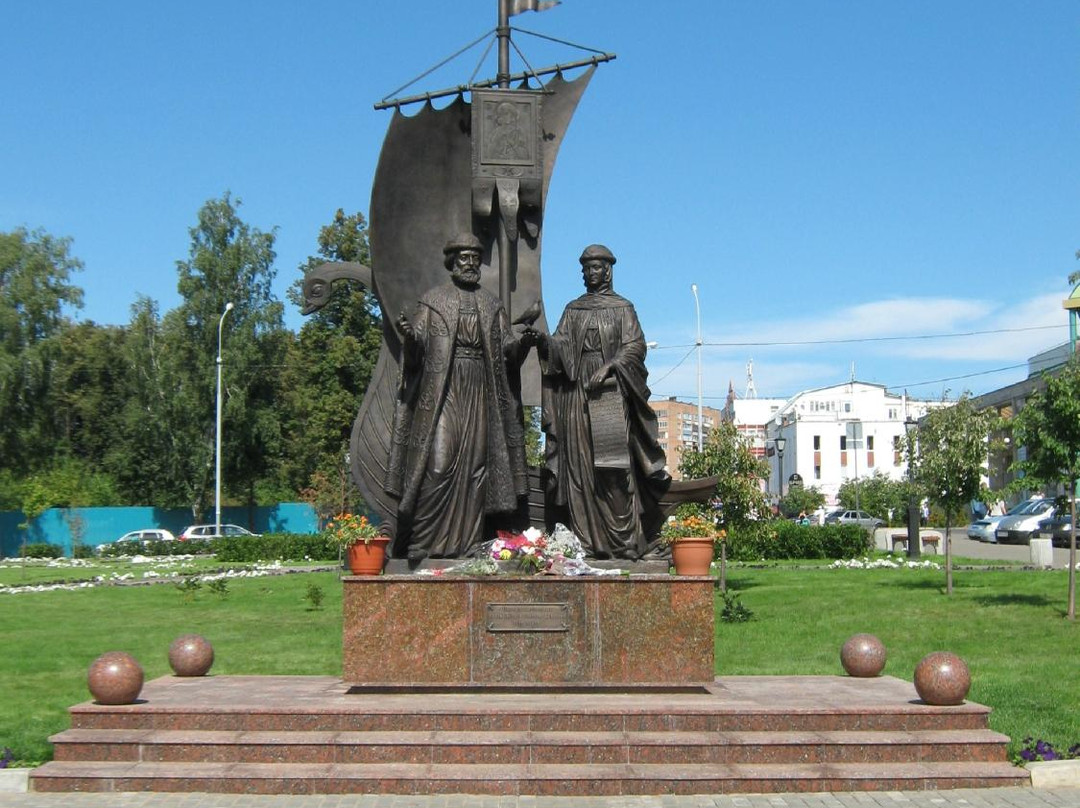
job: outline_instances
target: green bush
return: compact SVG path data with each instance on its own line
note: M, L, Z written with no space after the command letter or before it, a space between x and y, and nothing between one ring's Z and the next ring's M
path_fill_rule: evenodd
M729 559L740 561L802 559L844 559L863 556L873 549L873 541L870 533L857 525L802 526L786 520L762 522L754 531L741 531L736 535L729 537Z
M186 540L169 542L159 541L153 541L144 546L138 542L126 542L105 544L100 551L101 557L123 557L139 555L154 556L189 555L208 555L214 553L214 548L208 540Z
M94 558L94 548L89 545L79 543L73 547L73 558L80 559Z
M44 542L39 542L35 543L29 543L20 547L19 556L25 558L60 558L63 554L61 547L57 545Z
M337 547L325 533L313 534L273 533L260 536L227 537L214 541L213 548L218 561L248 563L262 561L284 560L299 561L305 560L336 561L339 556Z

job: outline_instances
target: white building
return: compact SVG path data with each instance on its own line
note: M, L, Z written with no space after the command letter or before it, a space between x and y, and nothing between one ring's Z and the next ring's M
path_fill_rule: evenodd
M725 405L721 413L723 420L734 423L740 433L748 442L755 456L760 457L766 456L766 443L768 427L782 406L787 403L787 399L779 398L758 398L754 397L736 398L733 384L729 382L729 389Z
M774 498L780 496L780 480L786 493L793 475L797 473L806 487L815 487L825 494L828 504L835 504L840 487L846 481L866 477L878 472L900 481L907 474L902 452L907 417L919 420L929 409L944 403L916 400L890 393L882 385L853 381L846 383L804 391L793 396L776 409L766 427L766 457L770 465L768 492Z

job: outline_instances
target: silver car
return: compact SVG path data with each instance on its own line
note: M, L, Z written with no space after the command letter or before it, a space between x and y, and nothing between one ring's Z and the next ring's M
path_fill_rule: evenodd
M967 534L968 538L984 542L997 543L996 531L1001 521L1010 516L1016 515L1033 503L1042 498L1029 498L1015 505L1005 514L992 516L988 515L976 520L968 527Z
M1054 502L1050 499L1036 499L1014 514L1011 513L999 522L995 531L995 535L998 543L1021 544L1029 544L1032 532L1037 528L1041 520L1052 514L1054 507Z
M859 510L848 510L841 513L835 518L834 522L840 524L856 524L868 530L873 530L885 525L884 520L873 516L865 511Z

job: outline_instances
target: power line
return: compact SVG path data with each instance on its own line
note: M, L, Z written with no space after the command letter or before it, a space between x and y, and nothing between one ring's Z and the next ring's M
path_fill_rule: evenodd
M883 384L888 389L908 389L923 386L965 379L1019 369L1026 367L1026 363L1008 366L985 371L974 372L950 377L945 377L933 380L901 384ZM709 400L726 400L726 396L703 396ZM678 399L691 399L692 395L675 394L674 397ZM666 398L671 396L662 396Z
M661 382L669 376L683 364L697 346L695 345L690 346L690 350L670 370L654 382L654 384Z
M962 375L921 382L904 384L886 385L888 387L895 389L903 389L965 379L1024 368L1027 363L1015 365L984 371L974 372Z
M1060 329L1062 325L1043 325L1026 327L937 334L826 339L817 340L783 341L702 342L703 346L718 347L786 347L873 342L879 342L957 338L1041 330ZM694 344L659 345L651 350L659 350L697 347L695 342Z

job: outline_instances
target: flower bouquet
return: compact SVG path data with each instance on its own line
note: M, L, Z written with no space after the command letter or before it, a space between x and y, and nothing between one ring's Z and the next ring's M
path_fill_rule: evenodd
M547 538L543 532L536 528L531 527L520 533L516 534L506 531L497 531L497 538L490 544L487 555L494 561L513 564L521 571L528 574L536 574L546 572L552 563L553 556L549 548Z

